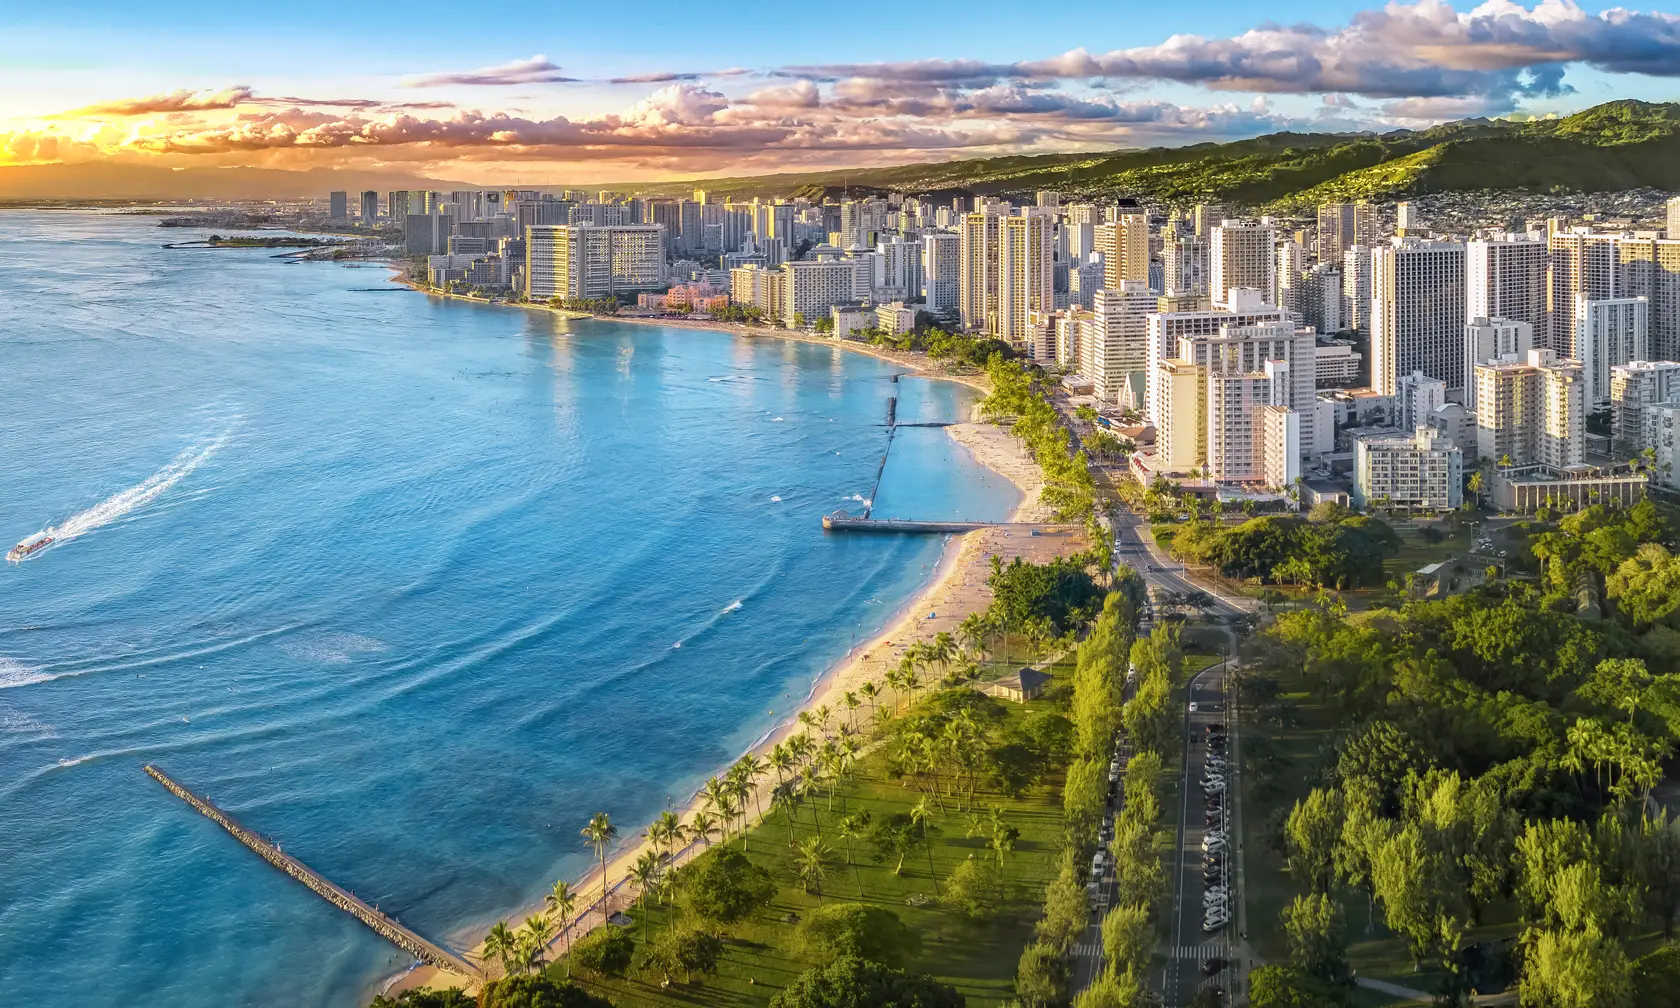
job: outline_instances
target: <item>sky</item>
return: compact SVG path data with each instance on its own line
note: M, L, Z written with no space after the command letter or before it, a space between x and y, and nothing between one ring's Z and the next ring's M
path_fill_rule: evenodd
M0 11L0 166L106 160L136 165L386 169L492 185L626 182L1224 141L1279 131L1386 131L1474 116L1563 115L1610 99L1680 100L1680 0L1630 9L1494 0L1472 8L1425 0L1386 4L1313 0L1282 9L1231 0L995 2L853 0L841 6L741 0L723 6L632 0L584 4L506 0L483 6L428 0L376 5L353 0L242 4L193 0L82 0L76 4L10 4Z

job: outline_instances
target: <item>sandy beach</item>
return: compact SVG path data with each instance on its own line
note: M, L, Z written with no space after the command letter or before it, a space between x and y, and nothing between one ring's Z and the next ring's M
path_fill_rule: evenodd
M986 582L992 557L1040 562L1087 548L1083 531L1066 526L1034 530L1025 524L948 536L933 578L874 639L855 648L813 683L809 696L798 708L786 711L776 727L747 752L761 756L799 728L798 713L826 706L844 717L843 697L867 680L885 689L885 673L898 664L908 646L944 632L954 634L964 617L988 607L992 596ZM1004 428L981 422L966 422L944 429L977 460L1014 483L1023 495L1009 520L1015 523L1048 523L1051 515L1038 499L1043 483L1040 470L1019 441ZM684 320L614 318L609 321L715 330L746 337L798 340L868 354L904 366L907 372L984 387L984 376L951 376L929 369L926 356L780 330ZM621 824L620 842L610 853L607 867L609 912L628 907L635 893L626 876L630 867L648 845L641 833L646 824L630 829ZM602 922L598 868L574 881L580 905L570 931L573 941ZM401 975L385 986L387 990L464 985L464 978L424 965ZM702 806L696 794L678 811L685 825ZM466 938L474 944L468 958L482 962L482 928ZM676 854L672 861L681 864L705 849L697 841ZM544 908L533 905L506 919L511 928ZM751 807L769 807L769 781ZM557 934L549 949L563 948L565 936ZM542 306L509 305L518 308L556 311ZM491 965L490 976L496 975L500 966Z

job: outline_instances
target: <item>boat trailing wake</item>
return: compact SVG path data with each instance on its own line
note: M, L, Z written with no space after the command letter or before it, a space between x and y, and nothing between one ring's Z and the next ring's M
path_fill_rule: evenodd
M161 469L137 485L121 491L54 526L50 526L25 540L25 542L45 536L56 546L117 520L156 499L189 475L225 444L231 433L231 428L207 444L186 449Z

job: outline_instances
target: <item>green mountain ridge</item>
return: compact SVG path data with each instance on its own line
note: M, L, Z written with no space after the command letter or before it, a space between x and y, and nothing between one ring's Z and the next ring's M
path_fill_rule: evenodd
M1289 211L1332 200L1381 200L1465 190L1616 191L1634 188L1680 189L1680 104L1625 100L1606 103L1563 118L1522 121L1467 119L1422 130L1381 133L1277 133L1229 143L1091 153L1000 157L951 162L618 187L651 195L678 194L697 187L727 198L809 195L879 191L1024 196L1043 188L1078 196L1127 197L1166 203L1221 202Z

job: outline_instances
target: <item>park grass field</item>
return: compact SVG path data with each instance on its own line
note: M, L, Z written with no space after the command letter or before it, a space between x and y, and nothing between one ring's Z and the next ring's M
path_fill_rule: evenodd
M726 950L717 974L666 987L644 977L603 978L576 971L572 979L624 1008L711 1005L739 1008L762 1005L812 965L793 950L794 925L818 907L819 898L798 880L789 840L802 841L820 831L837 855L822 884L821 902L847 901L881 906L893 911L920 936L923 951L905 965L956 987L974 1008L990 1008L1014 999L1015 967L1041 913L1045 886L1054 876L1063 833L1061 770L1013 798L981 785L972 810L983 817L991 805L1021 833L1002 870L1013 891L1006 911L996 921L972 922L941 905L930 870L942 882L967 858L994 858L987 838L949 798L935 819L929 850L910 853L898 875L891 861L879 862L868 843L853 843L849 852L838 828L845 816L865 811L878 818L910 810L925 794L907 783L889 778L884 753L873 749L859 759L851 779L838 785L831 799L826 793L800 804L791 825L784 810L771 811L745 833L746 856L770 873L778 888L771 904L744 920L727 926ZM1054 667L1055 678L1046 697L1026 704L1000 702L1012 721L1044 709L1066 713L1071 664ZM670 925L679 912L652 902L630 908L637 943ZM557 962L549 970L563 975L566 965ZM738 836L728 842L739 850L743 840Z

